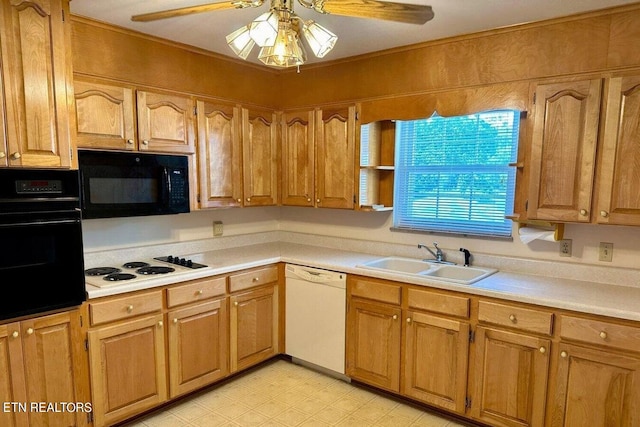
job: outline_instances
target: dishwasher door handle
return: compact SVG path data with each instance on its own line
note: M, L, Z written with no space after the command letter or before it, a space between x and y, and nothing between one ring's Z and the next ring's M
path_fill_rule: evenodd
M335 278L331 275L318 272L318 273L314 272L310 272L303 269L296 269L292 270L289 270L292 274L303 280L310 282L317 283L322 283L336 281L342 280L338 278Z

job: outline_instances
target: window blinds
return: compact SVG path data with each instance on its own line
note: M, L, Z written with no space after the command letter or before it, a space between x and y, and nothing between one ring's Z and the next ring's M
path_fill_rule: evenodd
M511 237L511 221L504 218L512 212L515 189L515 168L509 165L516 162L520 119L520 111L500 110L446 118L435 114L427 119L396 122L396 175L394 193L394 228L473 235Z

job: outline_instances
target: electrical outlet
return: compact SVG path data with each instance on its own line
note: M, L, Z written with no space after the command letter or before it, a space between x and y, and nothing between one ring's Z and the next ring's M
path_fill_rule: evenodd
M223 234L223 225L222 221L213 221L213 233L214 237L222 236Z
M613 243L600 242L599 247L599 261L612 262L613 250Z
M562 257L571 257L572 251L572 240L570 239L564 239L560 241L559 254Z

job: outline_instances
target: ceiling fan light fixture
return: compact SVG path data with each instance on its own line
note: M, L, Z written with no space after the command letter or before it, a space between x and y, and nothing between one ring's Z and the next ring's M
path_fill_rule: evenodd
M227 43L232 50L241 58L246 60L247 56L255 45L255 41L250 37L249 32L249 25L242 27L238 29L226 36Z
M266 65L283 68L302 65L306 60L306 53L297 33L291 27L291 21L281 21L274 46L266 46L262 48L259 54L259 60Z
M279 23L279 14L273 10L259 16L249 24L249 35L259 47L272 46L275 42L278 33Z
M303 31L306 40L316 57L321 58L323 57L333 49L338 38L339 37L324 27L310 19L303 25Z

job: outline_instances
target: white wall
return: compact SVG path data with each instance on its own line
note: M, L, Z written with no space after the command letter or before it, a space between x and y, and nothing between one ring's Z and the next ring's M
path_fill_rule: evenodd
M516 257L612 267L623 267L640 269L640 227L605 226L570 224L566 225L564 237L572 240L572 258L562 258L558 256L559 242L535 241L528 245L523 244L517 236L511 241L458 237L417 233L391 232L392 212L359 212L346 210L285 207L269 207L265 208L243 208L210 210L177 215L87 220L83 222L85 251L90 252L110 249L212 238L212 220L223 220L225 236L239 235L278 230L379 242L385 242L415 246L419 243L430 244L436 240L446 253L465 247L473 253ZM612 263L598 261L598 242L611 242L614 246Z

